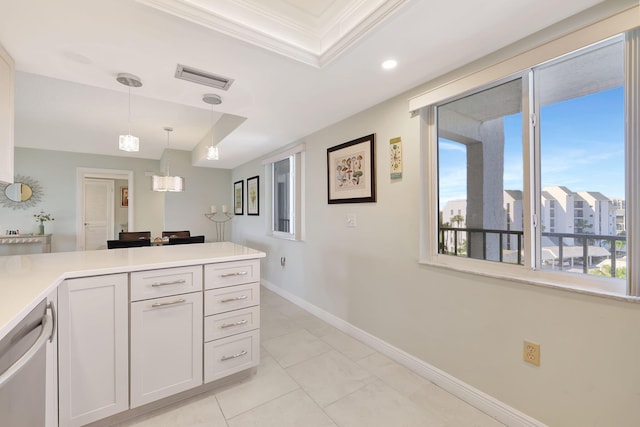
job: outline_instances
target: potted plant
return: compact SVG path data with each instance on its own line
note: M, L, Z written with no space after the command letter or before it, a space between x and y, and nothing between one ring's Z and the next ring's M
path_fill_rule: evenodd
M51 215L51 214L46 213L42 210L39 214L34 214L35 221L39 222L39 230L38 234L40 235L44 235L44 222L49 221L53 221L54 219Z

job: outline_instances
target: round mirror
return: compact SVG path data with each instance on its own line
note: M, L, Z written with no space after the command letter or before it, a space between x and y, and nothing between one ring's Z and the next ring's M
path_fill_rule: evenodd
M24 202L30 200L33 194L33 191L29 185L25 183L17 182L7 186L5 189L5 194L7 198L15 202Z
M37 205L40 201L42 197L42 188L38 182L38 181L28 176L16 175L13 184L0 183L0 206L15 209L28 209Z

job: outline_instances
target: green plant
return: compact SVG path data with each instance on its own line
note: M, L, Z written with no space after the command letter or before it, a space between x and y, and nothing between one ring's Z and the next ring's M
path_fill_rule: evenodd
M41 213L35 214L33 215L36 221L42 224L47 221L51 221L56 220L49 213L45 213L44 211L39 212Z

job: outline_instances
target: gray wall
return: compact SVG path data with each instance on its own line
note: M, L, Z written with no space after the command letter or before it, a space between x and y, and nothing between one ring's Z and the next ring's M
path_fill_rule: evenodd
M0 216L1 234L6 229L19 229L23 232L38 232L32 215L42 210L52 214L56 221L45 223L45 231L52 234L52 252L74 251L76 247L76 168L90 168L128 170L134 171L135 198L129 202L134 205L135 219L135 230L150 230L153 236L160 236L163 229L190 229L196 234L204 234L208 241L215 240L215 226L204 217L214 199L230 205L231 195L230 170L191 167L189 161L178 161L190 158L190 153L177 151L166 154L176 156L175 171L185 175L186 189L184 193L165 194L151 191L149 173L157 173L161 170L159 161L155 160L84 154L15 147L15 174L26 175L38 181L42 187L43 197L39 204L27 210L15 210L0 206Z
M419 232L418 201L420 196L419 157L419 118L408 115L408 98L423 91L423 86L301 139L306 145L306 241L297 243L268 236L265 212L264 168L258 159L233 170L233 181L261 174L261 217L236 217L234 241L265 251L268 255L262 264L262 274L265 280L438 368L482 391L551 426L640 426L640 412L636 409L640 390L640 365L636 356L640 351L640 338L636 325L640 324L640 308L637 304L558 289L486 277L418 264ZM376 133L378 203L328 205L327 200L326 148L370 134ZM402 137L404 153L404 174L401 180L391 180L388 156L389 139ZM525 339L541 343L542 366L536 367L522 362L522 346ZM357 227L348 229L344 220L347 213L357 214ZM283 255L287 260L285 268L279 265Z

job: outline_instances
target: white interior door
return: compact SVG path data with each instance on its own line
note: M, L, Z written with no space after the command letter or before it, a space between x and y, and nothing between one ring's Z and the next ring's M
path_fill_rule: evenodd
M84 245L85 250L106 249L106 241L114 238L114 228L113 224L114 210L114 181L112 180L85 178L84 183L84 205L83 214L84 234L85 238Z

